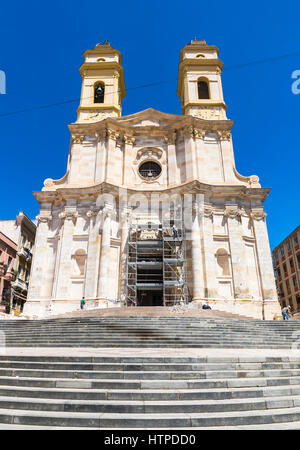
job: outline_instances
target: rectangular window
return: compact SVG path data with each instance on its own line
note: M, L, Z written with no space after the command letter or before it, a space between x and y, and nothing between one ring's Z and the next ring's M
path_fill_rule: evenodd
M281 251L281 255L284 256L284 248L282 246Z
M290 241L291 240L287 241L287 248L289 252L291 250L291 246Z
M297 260L300 265L300 254L297 255Z
M281 272L279 267L277 270L277 273L280 278L281 276Z
M295 275L293 278L293 284L295 288L297 285L297 280Z
M287 290L290 290L290 285L289 280L286 280L286 284Z
M300 307L300 296L297 296L296 299L297 305L299 305Z
M8 259L7 272L9 272L11 268L12 262L12 257L9 257Z
M294 267L294 263L292 259L290 259L289 262L291 269L295 268Z
M275 255L275 260L278 261L278 252L276 252Z
M295 235L294 240L295 245L298 245L298 237L296 236Z
M287 273L287 268L286 264L283 264L283 267L284 273Z

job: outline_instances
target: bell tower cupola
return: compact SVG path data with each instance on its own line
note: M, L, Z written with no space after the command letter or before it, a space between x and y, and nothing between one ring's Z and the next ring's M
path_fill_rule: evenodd
M223 97L221 74L223 64L218 57L218 51L217 47L208 45L205 40L193 40L180 51L180 59L177 95L181 98L182 112L185 115L190 115L209 120L226 120L226 106Z
M110 117L120 117L122 101L126 94L124 80L124 76L122 64L121 53L115 49L107 42L95 45L94 49L85 51L84 56L85 61L80 68L80 72L82 79L82 85L80 105L77 111L77 122L83 123L94 122Z

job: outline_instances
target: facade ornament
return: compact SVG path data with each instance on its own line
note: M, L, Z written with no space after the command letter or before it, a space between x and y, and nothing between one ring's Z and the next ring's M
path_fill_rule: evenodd
M213 217L213 207L210 205L204 205L204 216L212 219Z
M65 210L59 214L59 218L62 220L69 220L74 221L76 220L78 216L78 212L76 211L71 211Z
M204 130L199 129L195 128L194 131L194 135L195 139L204 139L206 134L206 131Z
M219 140L230 140L231 136L231 130L217 130L217 135L218 133Z
M136 138L134 136L128 135L124 135L124 140L125 144L132 145L134 145L135 141Z
M250 214L250 217L254 220L261 221L259 220L264 220L267 215L263 209L259 209L261 210L252 210Z
M183 136L189 138L193 138L194 136L194 130L193 126L187 126L183 128L182 133Z
M86 216L90 219L94 216L97 215L97 212L92 210L90 210L86 212Z
M169 145L175 145L176 139L177 138L176 131L175 131L171 133L166 136L164 136L165 142Z
M163 153L163 152L161 149L152 147L145 147L145 148L138 150L136 159L138 160L141 159L150 159L154 158L159 159L162 157Z
M241 216L242 212L240 208L228 206L225 209L224 216L228 218L235 219L235 218L239 219Z
M85 136L83 135L77 135L73 134L72 137L72 142L76 144L82 144L83 141Z
M262 186L259 183L259 177L257 175L253 175L249 177L249 184L251 188L259 188Z
M106 129L102 129L104 130L101 130L96 133L95 132L95 136L97 141L98 142L106 138L107 134L107 133Z
M116 141L120 136L120 132L119 134L117 131L109 129L107 129L107 134L109 138Z
M51 215L47 215L39 214L40 215L36 216L36 220L38 221L38 226L41 223L46 223L51 222L52 218L52 216Z

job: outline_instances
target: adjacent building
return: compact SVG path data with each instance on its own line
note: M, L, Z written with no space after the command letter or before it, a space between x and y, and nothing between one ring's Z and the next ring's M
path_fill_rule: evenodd
M15 220L4 220L0 221L0 237L6 245L6 249L0 256L0 262L3 261L2 270L3 274L2 287L2 304L5 306L6 312L10 312L10 309L18 310L18 312L22 312L27 298L32 259L32 253L34 245L36 229L36 225L28 218L24 212L19 212Z
M300 310L300 226L299 226L274 249L272 253L276 278L279 300L282 307L290 305L293 311L295 312Z
M17 244L7 236L0 230L0 311L8 313L10 309L10 304L12 289L11 285L15 278L14 268L17 252Z
M223 64L218 56L218 49L202 41L193 41L181 50L177 93L182 105L182 115L167 114L151 108L126 116L121 116L122 101L126 94L121 54L109 44L99 44L84 53L84 62L80 68L82 80L81 98L76 122L69 125L71 140L66 174L60 180L46 179L42 191L33 193L40 204L36 241L26 311L43 316L49 309L60 313L77 309L81 298L85 296L87 304L96 306L171 305L190 302L199 303L209 300L214 308L261 318L271 319L280 311L275 283L264 208L264 201L270 192L270 188L262 188L257 175L245 176L238 173L235 164L231 131L233 122L227 118L221 78Z

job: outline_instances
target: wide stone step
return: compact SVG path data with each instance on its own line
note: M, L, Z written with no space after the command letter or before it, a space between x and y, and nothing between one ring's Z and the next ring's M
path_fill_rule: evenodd
M11 409L41 411L59 411L87 413L149 414L196 413L223 412L239 411L244 412L256 410L262 410L300 407L300 396L281 397L267 399L262 398L240 399L227 399L216 402L213 400L192 400L162 401L136 401L128 400L124 401L116 400L82 400L48 399L17 398L5 397L0 397L0 409Z
M81 427L101 429L118 428L132 429L139 428L145 429L154 428L181 428L181 429L202 427L202 428L222 426L256 425L273 424L300 421L300 407L290 407L292 408L268 409L269 410L256 411L209 413L148 414L98 413L81 413L53 411L26 411L15 409L0 409L0 423L12 425L29 425L65 427Z

